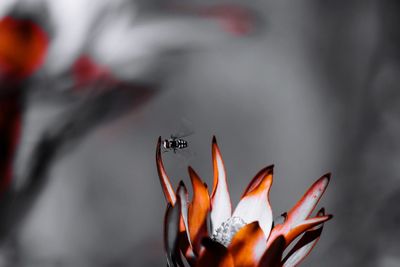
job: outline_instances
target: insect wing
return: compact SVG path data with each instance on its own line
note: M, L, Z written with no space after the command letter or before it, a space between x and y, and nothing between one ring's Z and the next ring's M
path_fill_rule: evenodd
M182 118L179 125L178 130L176 133L171 135L171 138L177 139L180 138L184 138L194 134L194 131L192 125L188 119Z

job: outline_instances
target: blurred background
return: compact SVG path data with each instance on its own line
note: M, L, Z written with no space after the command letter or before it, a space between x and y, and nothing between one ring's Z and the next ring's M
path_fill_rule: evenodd
M303 266L376 266L391 267L400 265L400 185L399 176L400 142L400 29L400 3L394 0L302 1L274 0L225 1L43 0L5 0L0 2L0 16L30 21L23 27L33 44L29 49L40 55L31 59L28 71L21 67L10 70L0 64L2 90L9 92L18 104L16 120L21 124L18 146L10 148L9 154L14 158L13 188L23 188L29 181L29 171L36 166L42 176L41 185L24 204L24 217L3 227L12 233L2 247L2 266L166 266L161 239L165 204L155 165L155 147L158 136L168 137L184 128L190 128L188 154L163 153L167 171L176 186L180 180L189 181L186 169L190 164L209 185L212 179L211 138L216 135L226 166L230 189L235 205L250 179L265 165L275 164L274 183L271 193L272 206L276 216L291 208L312 182L327 172L332 172L331 183L320 204L336 217L325 225L319 244L306 260ZM55 148L49 153L40 153L49 142ZM0 44L5 43L8 35L0 30ZM28 49L14 44L16 54ZM14 218L14 208L2 217ZM0 109L7 118L8 107ZM10 203L24 198L17 195ZM32 26L31 21L40 26L39 30Z

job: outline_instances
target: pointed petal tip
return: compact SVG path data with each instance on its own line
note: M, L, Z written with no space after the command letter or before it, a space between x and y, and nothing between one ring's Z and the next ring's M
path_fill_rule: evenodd
M192 177L192 175L197 175L193 168L190 166L188 166L188 172L190 177Z
M333 215L331 214L326 214L328 215L317 216L306 220L305 222L308 221L311 223L315 223L318 224L326 222L332 219L333 217Z
M162 138L160 135L157 140L157 147L156 145L157 151L160 151L161 146Z
M321 187L321 184L323 188L326 188L329 184L331 177L331 173L327 173L323 175L319 178L319 179L315 181L313 185L320 185Z
M242 195L241 199L242 198L246 196L246 195L257 188L266 177L270 176L268 179L271 184L272 184L273 178L273 171L274 165L270 165L266 167L265 167L258 172L255 176L250 182Z
M321 216L325 215L325 208L323 207L317 212L317 216Z
M178 185L178 187L177 191L178 193L181 189L182 188L186 190L186 186L184 182L181 180Z
M327 183L329 183L331 178L331 173L329 172L325 174L320 178L322 179L326 179L327 181Z
M215 136L215 134L212 139L212 154L216 153L220 154L220 152L217 140Z
M261 174L264 174L264 176L269 174L273 174L274 168L274 164L270 164L272 165L269 165L265 167L260 170L257 176Z
M207 183L205 182L203 183L206 189L208 189L209 188Z
M273 174L274 170L274 164L272 164L264 168L266 173L269 174Z
M161 146L162 140L161 136L159 136L157 141L156 150L156 160L157 164L161 164L162 166Z
M331 177L331 173L328 173L324 175L319 179L318 178L317 183L321 182L322 183L324 188L326 189L328 186L330 182Z
M172 185L170 180L165 170L162 159L161 152L161 137L159 137L156 149L156 162L157 170L161 184L166 200L172 204L173 205L175 204L176 198L175 192Z

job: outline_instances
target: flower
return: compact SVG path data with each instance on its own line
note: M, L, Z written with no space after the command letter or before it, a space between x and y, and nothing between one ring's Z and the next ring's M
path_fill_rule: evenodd
M258 172L246 188L233 214L227 183L225 168L218 145L214 136L212 143L212 156L214 179L212 191L210 195L207 186L190 166L189 173L193 189L193 196L190 202L185 184L181 181L175 192L162 162L160 146L161 137L158 141L156 155L157 168L164 195L168 203L164 223L164 244L167 256L168 266L173 267L178 266L269 267L282 266L286 267L297 266L312 250L321 235L323 223L331 219L332 215L325 215L324 209L320 210L315 217L310 217L329 183L330 174L324 175L314 183L292 209L283 215L283 222L273 221L272 209L269 200L269 192L273 179L273 165L267 167ZM294 240L298 240L294 246L288 247Z
M15 18L8 16L0 19L0 76L4 76L8 79L23 79L28 77L42 66L47 50L48 42L48 37L44 30L30 19Z

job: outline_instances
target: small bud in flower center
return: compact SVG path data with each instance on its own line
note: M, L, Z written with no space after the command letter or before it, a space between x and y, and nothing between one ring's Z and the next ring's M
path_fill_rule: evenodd
M233 237L242 227L246 225L245 221L241 218L236 216L235 217L231 217L227 220L221 224L221 226L216 229L213 234L212 237L213 240L218 242L226 247L229 245Z

